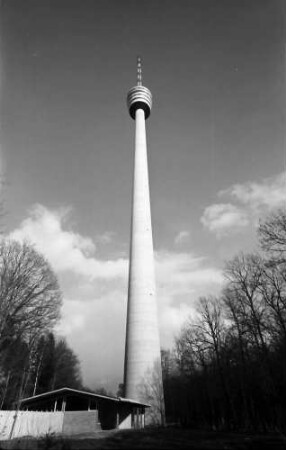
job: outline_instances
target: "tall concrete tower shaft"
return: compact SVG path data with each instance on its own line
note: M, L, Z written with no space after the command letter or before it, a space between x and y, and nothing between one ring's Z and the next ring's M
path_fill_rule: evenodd
M127 101L130 115L135 121L135 146L133 192L131 232L127 318L124 378L125 397L135 399L152 405L150 411L153 421L161 423L164 408L159 335L157 313L154 260L149 187L147 153L145 119L149 117L152 105L152 96L150 91L142 85L141 61L138 57L137 74L137 85L128 92Z

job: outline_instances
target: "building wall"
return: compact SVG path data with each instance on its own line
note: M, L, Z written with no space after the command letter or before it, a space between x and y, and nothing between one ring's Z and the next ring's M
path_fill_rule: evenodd
M63 427L63 431L62 429L63 434L71 435L75 434L91 432L99 431L101 430L101 426L99 422L98 415L98 410L93 410L91 411L66 411L64 414Z
M137 429L144 428L145 426L145 412L143 408L128 405L124 404L126 405L120 405L119 409L118 410L118 428L121 429L129 429L133 428Z
M132 407L131 407L128 405L124 404L120 404L118 408L118 428L121 429L128 429L132 428Z
M106 404L100 406L99 411L95 410L85 411L69 411L63 412L57 411L53 412L31 411L0 411L0 439L9 439L12 431L13 437L31 436L38 437L43 435L52 433L70 435L74 435L84 433L91 433L105 429L121 429L144 428L144 411L140 408L133 408L128 405L117 405L117 409L114 405Z
M16 411L10 410L8 411L0 411L0 439L8 439L12 436L14 438L25 436L31 436L38 437L50 433L62 433L64 414L61 412L51 412L29 411Z

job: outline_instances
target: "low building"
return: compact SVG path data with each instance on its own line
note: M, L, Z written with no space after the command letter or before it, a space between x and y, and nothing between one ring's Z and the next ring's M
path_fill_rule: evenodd
M145 428L145 409L150 406L130 399L101 395L69 388L62 388L23 399L20 401L20 412L26 411L62 413L62 434L70 434L87 433L101 430L118 429Z

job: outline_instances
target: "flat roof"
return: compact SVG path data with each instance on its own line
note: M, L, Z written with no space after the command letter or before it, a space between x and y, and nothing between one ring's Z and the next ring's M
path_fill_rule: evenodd
M74 395L92 398L95 398L108 401L132 404L141 406L150 407L151 405L140 402L136 400L124 398L122 397L108 396L80 390L65 387L40 394L30 397L24 398L20 400L20 405L31 403L38 400L46 399L50 397L55 397L59 395Z

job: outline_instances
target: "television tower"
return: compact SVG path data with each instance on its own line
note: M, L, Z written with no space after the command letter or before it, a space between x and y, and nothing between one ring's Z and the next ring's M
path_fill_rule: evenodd
M159 334L157 314L154 260L150 202L148 168L145 121L150 115L152 104L152 95L148 88L142 86L142 75L141 60L138 56L137 63L137 85L129 90L127 97L127 104L130 116L135 120L135 148L132 209L131 234L129 268L128 298L125 351L124 380L125 397L138 400L144 403L151 404L151 408L147 410L146 423L164 423L164 403Z

